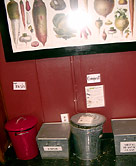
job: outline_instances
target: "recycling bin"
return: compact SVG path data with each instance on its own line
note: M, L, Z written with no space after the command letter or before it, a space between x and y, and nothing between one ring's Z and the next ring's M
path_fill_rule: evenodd
M21 116L23 117L18 117L11 120L6 123L5 128L7 130L15 151L17 158L21 160L28 160L33 158L37 156L39 152L36 140L37 131L36 129L37 119L35 117L31 116Z
M73 141L75 153L78 158L84 160L91 160L97 158L101 151L101 140L103 128L103 125L106 119L104 116L96 113L80 113L71 117L70 122L71 126L71 130Z
M42 159L64 159L68 160L69 159L69 155L70 147L69 149L70 139L70 127L69 123L66 123L57 122L53 123L43 123L40 129L36 138L40 153Z
M120 156L123 155L127 156L132 155L136 155L136 118L123 118L119 119L111 119L112 129L114 137L115 153L115 154Z

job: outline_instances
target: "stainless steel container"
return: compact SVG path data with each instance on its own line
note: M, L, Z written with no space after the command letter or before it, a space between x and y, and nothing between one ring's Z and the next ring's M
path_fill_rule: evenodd
M43 123L40 129L36 138L37 140L37 142L41 156L42 159L46 158L53 159L68 159L69 157L69 147L70 131L70 127L69 123Z
M112 130L114 135L115 151L116 155L136 155L136 118L129 118L125 119L113 119L111 120L112 126Z
M115 162L115 166L135 166L136 164L136 156L134 155L130 157L129 155L125 156L127 155L123 156L125 155L116 155Z
M82 159L83 160L91 160L97 158L97 157L100 153L100 143L101 145L100 137L102 136L103 124L105 122L106 118L102 115L94 113L80 113L73 116L72 117L70 121L71 125L71 129L73 141L74 142L75 152L78 158Z

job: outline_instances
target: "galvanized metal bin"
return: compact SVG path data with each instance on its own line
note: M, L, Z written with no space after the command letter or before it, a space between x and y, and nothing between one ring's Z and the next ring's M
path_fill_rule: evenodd
M40 129L36 138L40 153L42 159L46 158L53 159L68 159L69 157L69 149L70 131L70 127L69 123L43 123Z
M135 166L136 164L136 156L134 155L130 157L130 155L124 155L126 156L122 155L116 155L115 162L116 160L115 165L116 166Z
M83 160L91 160L97 158L97 157L100 153L100 148L101 142L100 137L102 136L103 124L105 122L106 118L102 115L94 113L80 113L73 116L72 117L70 121L71 125L71 129L72 135L73 140L75 149L75 153L77 156L79 158Z
M129 118L125 119L113 119L111 120L112 126L112 130L114 135L115 151L116 155L136 155L136 118Z

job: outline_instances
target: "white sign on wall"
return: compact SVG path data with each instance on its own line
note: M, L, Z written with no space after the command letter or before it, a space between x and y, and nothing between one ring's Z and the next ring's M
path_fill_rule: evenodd
M26 90L27 89L26 84L26 82L20 81L15 81L17 82L13 82L13 90Z
M87 108L102 107L106 106L105 105L104 94L104 87L103 85L100 85L96 86L86 86L85 88L86 98L86 102Z
M96 83L101 82L101 79L100 74L90 74L88 75L87 76L87 83Z

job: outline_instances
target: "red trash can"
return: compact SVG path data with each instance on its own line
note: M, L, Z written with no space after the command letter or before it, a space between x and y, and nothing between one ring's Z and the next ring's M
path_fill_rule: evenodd
M23 117L18 117L11 120L6 123L5 128L7 130L13 145L13 147L15 151L17 158L21 160L28 160L33 158L37 156L39 152L36 140L37 131L36 129L37 119L35 117L31 116L21 116Z

